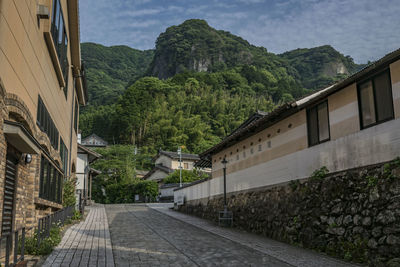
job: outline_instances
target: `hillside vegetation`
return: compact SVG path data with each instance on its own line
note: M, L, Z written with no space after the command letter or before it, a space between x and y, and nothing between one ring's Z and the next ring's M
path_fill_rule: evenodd
M198 153L217 143L256 110L270 111L279 104L298 98L314 90L328 85L354 72L359 66L349 57L345 57L330 46L325 46L309 49L298 49L278 55L268 52L266 48L253 46L245 40L226 31L215 30L202 20L188 20L180 25L170 27L156 39L156 50L140 51L124 46L105 47L101 45L90 43L82 44L82 56L86 64L89 92L89 105L82 110L80 118L80 126L84 137L94 132L113 144L132 144L140 147L142 153L155 154L157 149L176 150L177 145L185 145L188 151Z

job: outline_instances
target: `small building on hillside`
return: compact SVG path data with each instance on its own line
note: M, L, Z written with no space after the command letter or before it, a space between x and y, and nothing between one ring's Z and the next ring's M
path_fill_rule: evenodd
M76 188L77 209L78 207L81 211L85 205L91 205L92 185L92 181L93 177L101 173L101 172L94 169L88 165L101 157L101 155L90 149L78 143L78 153L76 175L77 179Z
M182 153L181 157L177 152L173 152L160 150L155 158L154 157L155 164L154 168L146 174L143 178L145 180L154 180L161 183L163 179L176 170L179 170L180 162L181 158L181 165L183 170L193 170L195 167L195 162L201 158L196 154L192 154Z
M99 147L106 147L108 144L109 143L97 135L93 133L89 136L85 138L81 141L81 144L87 147L92 147L90 148Z

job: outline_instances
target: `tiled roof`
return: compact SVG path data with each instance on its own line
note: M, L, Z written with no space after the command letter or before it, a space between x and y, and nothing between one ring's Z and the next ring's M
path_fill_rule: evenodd
M173 159L179 159L179 154L176 152L166 151L160 150L159 153L159 155L164 155ZM192 154L182 153L182 159L194 160L198 160L200 159L199 155L195 154Z

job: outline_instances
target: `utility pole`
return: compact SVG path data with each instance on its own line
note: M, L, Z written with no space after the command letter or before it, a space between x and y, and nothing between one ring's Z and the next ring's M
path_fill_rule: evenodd
M135 178L137 177L136 172L136 158L138 150L136 145L134 148L134 164Z
M180 187L182 187L182 164L181 166L182 162L182 154L181 147L178 147L178 152L177 150L179 157L179 161L180 177Z

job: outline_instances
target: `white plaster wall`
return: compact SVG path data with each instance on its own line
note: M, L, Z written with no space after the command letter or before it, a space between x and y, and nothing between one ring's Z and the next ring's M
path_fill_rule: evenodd
M86 154L78 154L77 157L76 174L77 180L76 189L84 189L84 179L85 175L82 173L85 173L86 170L85 170L88 160L88 155ZM87 181L86 182L87 184Z
M76 172L79 173L83 173L85 170L85 166L87 165L88 159L88 155L86 154L82 154L78 153L77 157Z
M227 175L227 192L232 192L275 184L308 177L317 169L325 166L331 171L335 170L338 171L387 161L391 160L400 155L400 119L395 119L341 138L308 148L255 166L232 173ZM184 195L186 200L192 200L205 198L223 193L223 178L220 176L199 184L184 188L180 190L174 191L175 198L179 195Z
M174 189L178 188L179 186L175 187L167 188L161 188L160 191L160 197L170 197L174 195Z
M184 164L186 163L188 164L188 168L185 170L193 170L194 166L194 162L193 161L183 160L182 161L182 169L186 169L183 167L185 167ZM171 168L175 170L179 169L179 160L172 160L171 163L172 163L172 167Z

